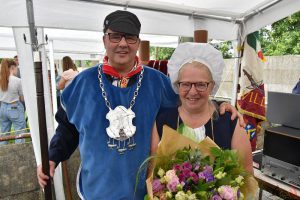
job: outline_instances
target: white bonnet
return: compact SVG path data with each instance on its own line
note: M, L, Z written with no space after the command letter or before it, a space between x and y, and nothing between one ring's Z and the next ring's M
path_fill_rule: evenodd
M223 58L222 53L209 44L205 43L192 43L188 42L186 43L182 43L178 45L171 57L168 63L168 71L171 80L172 86L175 92L178 93L177 87L175 83L178 77L178 73L181 67L185 64L193 61L197 61L207 66L210 70L212 74L213 78L215 82L215 86L212 92L212 95L215 95L220 85L221 80L223 71L225 64Z

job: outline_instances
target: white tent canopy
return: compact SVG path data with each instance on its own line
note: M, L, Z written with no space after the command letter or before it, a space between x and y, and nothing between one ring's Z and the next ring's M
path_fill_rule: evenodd
M97 32L93 31L86 31L72 30L60 29L44 28L44 34L48 36L48 40L53 42L54 59L61 59L66 55L70 56L73 60L95 60L99 61L104 56L105 52L104 46L102 40L103 33L100 31ZM0 27L0 58L11 57L17 55L17 50L15 44L12 28L4 27ZM140 37L142 40L146 40L150 41L151 46L166 47L171 47L175 48L177 45L179 40L177 36L167 36L157 35L141 34ZM47 52L49 52L49 45L45 46Z
M300 1L294 0L254 0L250 1L230 0L154 0L150 1L146 0L87 0L83 1L75 0L33 0L35 22L38 27L58 28L78 30L98 31L102 29L102 23L106 15L114 10L128 8L126 9L137 14L142 24L142 28L141 32L147 34L153 34L183 36L193 36L194 29L206 29L209 33L209 38L228 40L233 40L237 38L237 31L240 24L242 26L246 35L284 17L296 12L300 10ZM1 0L6 3L1 4L2 9L9 12L0 12L0 25L3 26L23 27L28 25L26 11L26 0L21 0L7 1Z

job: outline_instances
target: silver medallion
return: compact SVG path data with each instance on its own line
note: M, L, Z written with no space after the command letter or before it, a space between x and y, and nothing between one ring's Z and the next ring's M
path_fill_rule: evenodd
M136 127L133 125L132 120L136 116L132 109L135 103L135 100L138 95L139 88L141 87L141 83L143 76L144 68L142 68L137 85L137 87L134 93L133 97L131 101L128 110L125 106L120 105L112 109L110 103L107 98L107 95L104 89L104 85L102 81L101 66L100 64L98 68L98 73L99 85L102 92L102 96L105 101L105 105L108 107L109 111L106 116L109 121L109 127L105 128L109 139L107 142L108 148L112 148L116 147L119 153L122 154L128 149L132 149L136 144L133 137L136 132Z

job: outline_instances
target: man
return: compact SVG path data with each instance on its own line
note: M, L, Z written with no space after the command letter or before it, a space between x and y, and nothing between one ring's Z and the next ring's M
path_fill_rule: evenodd
M19 64L18 57L16 54L14 57L14 60L17 66L17 73L16 77L21 78Z
M69 158L79 143L80 154L82 162L78 179L79 196L83 199L96 200L142 199L146 193L145 183L146 173L140 174L138 183L136 183L136 175L140 165L154 151L155 147L151 146L152 136L152 130L159 108L175 106L178 98L173 91L168 78L158 71L140 65L136 55L140 41L139 36L141 24L135 15L127 11L115 11L107 16L104 21L103 40L107 55L102 64L86 70L80 73L64 91L61 96L61 107L56 115L56 119L59 124L55 135L51 141L49 153L50 162L50 175L53 176L55 166L60 162ZM48 178L41 170L41 166L38 166L38 177L40 185L44 187Z

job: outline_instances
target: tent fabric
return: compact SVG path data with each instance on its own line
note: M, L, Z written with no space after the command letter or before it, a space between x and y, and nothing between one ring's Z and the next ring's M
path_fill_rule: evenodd
M46 51L49 52L50 48L49 42L52 41L54 54L54 59L61 59L65 56L69 56L75 60L96 60L98 61L103 59L105 52L104 46L102 40L103 33L99 31L98 32L92 31L67 30L63 29L55 29L45 28L44 33L48 38L48 45L45 45ZM0 27L0 57L14 57L17 53L13 36L13 32L11 28L5 27ZM171 47L175 48L178 44L179 37L175 36L170 36L141 34L140 37L141 40L146 40L150 41L151 46L166 47Z
M247 1L231 0L227 1L219 0L199 0L187 1L179 0L175 1L167 0L152 0L151 2L144 0L121 1L113 0L108 1L100 0L87 1L71 0L33 0L35 20L36 26L43 27L79 30L97 31L102 30L102 22L107 14L117 9L126 9L135 13L140 19L142 26L141 33L148 34L155 34L181 36L192 37L194 29L203 28L208 30L209 38L228 40L236 39L236 26L241 23L244 30L244 36L273 22L300 10L300 1L290 0L257 0ZM26 9L26 1L22 0L7 1L1 4L2 10L6 10L9 12L0 12L0 26L27 26ZM108 5L108 2L113 3L120 6Z

